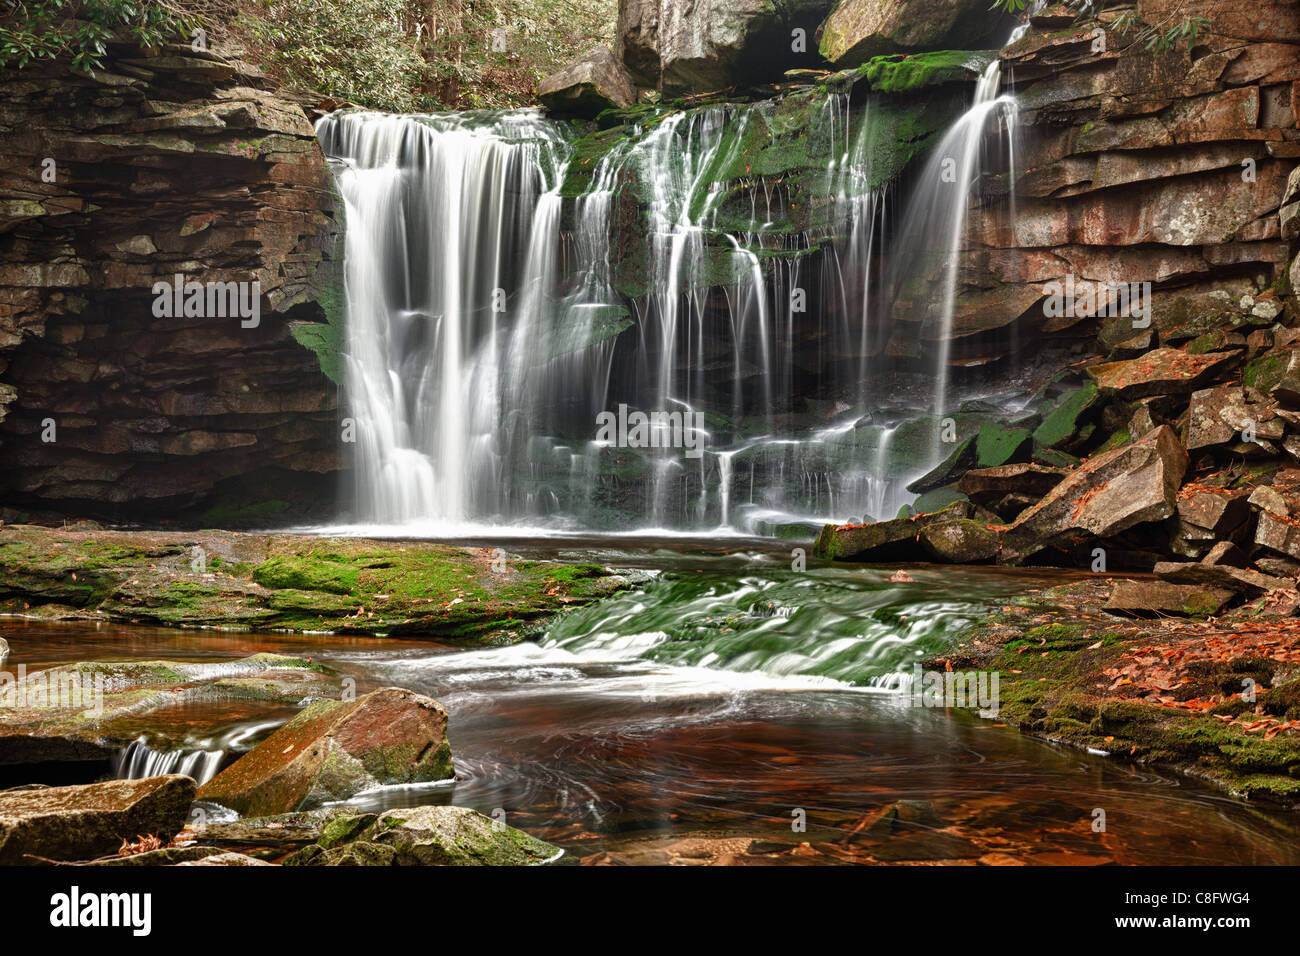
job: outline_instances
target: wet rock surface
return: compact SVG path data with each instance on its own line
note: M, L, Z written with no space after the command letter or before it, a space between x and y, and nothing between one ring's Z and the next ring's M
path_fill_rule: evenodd
M124 780L73 787L26 787L0 792L0 865L31 865L47 860L84 860L100 857L141 836L156 836L166 842L184 826L195 792L194 780L176 775L130 781Z
M365 634L422 635L445 639L508 643L520 639L538 620L629 586L627 580L598 565L500 559L488 552L423 542L384 542L355 538L337 539L211 531L198 533L60 530L29 526L4 526L0 531L0 610L56 620L110 620L177 626L217 626Z
M420 783L448 779L453 773L445 710L435 700L398 688L386 688L350 701L319 701L311 705L200 789L198 798L247 815L261 816L316 808L328 802L342 801L380 785Z

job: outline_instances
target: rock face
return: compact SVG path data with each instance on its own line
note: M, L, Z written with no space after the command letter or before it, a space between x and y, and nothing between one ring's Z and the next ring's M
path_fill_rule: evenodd
M325 701L314 703L273 735L201 788L198 796L246 815L268 815L312 808L329 801L342 800L377 785L422 782L444 779L452 775L451 749L446 737L447 714L435 700L398 688L385 688L349 702Z
M1210 35L1193 49L1132 56L1131 41L1110 29L1117 11L1064 29L1053 7L1033 18L1025 36L1002 52L1004 78L1013 71L1020 111L1016 186L1017 224L1013 237L1001 209L1006 182L987 189L974 216L955 328L977 339L997 324L1019 323L1022 330L1057 330L1083 320L1087 315L1045 316L1042 301L1048 283L1068 275L1097 284L1153 283L1153 325L1171 329L1202 309L1203 295L1220 276L1264 276L1267 285L1282 277L1295 254L1281 233L1279 217L1289 177L1300 154L1296 90L1300 77L1300 7L1288 0L1265 0L1248 11L1223 0L1195 0L1177 5L1177 16L1204 16L1214 24ZM1168 0L1143 0L1136 10L1146 23L1159 23L1176 6ZM1127 316L1108 319L1130 339L1141 333ZM994 312L980 311L978 303L992 295L1004 304ZM1106 49L1093 52L1093 30L1105 30ZM1262 24L1277 28L1265 39Z
M634 99L634 91L622 66L609 50L601 48L591 51L559 72L544 79L538 87L538 98L550 111L579 116L593 116L606 108L630 106Z
M330 866L503 866L538 865L558 859L562 851L554 846L468 808L449 806L423 806L389 812L336 818L327 825L317 843L303 849L285 861L286 865Z
M638 86L662 89L669 93L702 92L779 78L785 69L820 66L814 39L814 32L831 8L833 0L620 0L615 53Z
M30 865L36 862L29 855L55 860L87 860L116 851L123 841L133 841L140 835L155 835L167 841L184 827L195 793L195 782L188 777L173 775L139 780L120 780L75 787L32 787L0 792L0 865Z
M984 0L841 0L820 28L819 48L823 57L837 67L855 66L874 56L889 53L906 53L945 48L975 48L992 33L1001 18L992 13Z
M274 92L256 70L213 53L168 46L150 56L114 45L104 68L88 75L39 61L22 70L0 70L0 125L6 146L0 158L0 430L6 462L0 485L5 504L118 518L197 514L205 507L276 503L287 513L318 507L323 477L338 469L337 389L306 342L321 350L326 369L336 375L337 226L332 181L303 105ZM260 283L260 319L156 315L155 282L172 283L179 273L184 281Z

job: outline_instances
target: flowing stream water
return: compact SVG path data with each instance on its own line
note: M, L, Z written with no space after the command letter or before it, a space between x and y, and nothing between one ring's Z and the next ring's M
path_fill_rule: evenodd
M1043 863L1300 863L1300 843L1285 817L1269 815L1184 779L1031 740L994 718L914 706L905 690L914 661L950 645L956 630L1022 589L1027 572L966 569L912 569L915 584L892 584L885 569L819 567L789 572L787 553L765 544L687 554L664 542L633 548L607 541L561 546L547 539L511 543L512 552L605 562L653 574L647 587L558 618L536 642L473 651L421 641L164 630L0 620L13 655L5 666L35 668L73 660L162 659L209 665L263 651L308 655L356 679L358 692L395 684L433 696L449 710L455 780L372 791L349 802L370 809L448 802L493 814L564 847L567 858L665 864L738 854L747 862L782 864L952 860ZM170 741L155 750L133 743L105 773L125 775L172 770L205 772L254 746L297 709L280 705L201 701L148 715L155 732ZM907 818L894 834L881 834L865 822L891 804ZM1098 806L1108 814L1105 833L1091 828Z

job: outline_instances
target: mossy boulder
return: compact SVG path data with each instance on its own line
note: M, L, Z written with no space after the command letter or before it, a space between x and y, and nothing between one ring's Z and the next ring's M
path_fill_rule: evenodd
M287 858L286 865L315 866L513 866L545 864L560 857L561 849L469 808L450 806L422 806L383 813L336 818L318 842Z
M928 561L932 554L921 545L921 532L927 526L953 520L970 518L972 513L970 502L956 501L939 511L860 525L825 525L814 544L814 554L819 557L847 561Z
M199 797L244 814L267 815L310 809L332 801L348 799L360 792L380 785L425 782L452 777L451 749L446 737L447 713L435 700L398 688L384 688L351 701L317 701L201 788Z

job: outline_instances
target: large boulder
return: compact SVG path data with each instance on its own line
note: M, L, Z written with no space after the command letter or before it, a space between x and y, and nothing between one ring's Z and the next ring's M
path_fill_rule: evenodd
M422 806L390 811L380 815L368 814L337 817L326 826L319 840L286 860L286 865L335 866L515 866L548 863L560 857L561 849L464 806Z
M819 47L822 56L838 67L856 66L877 55L901 52L905 53L944 48L973 49L990 36L1001 20L986 0L841 0L820 28Z
M786 69L820 65L814 38L816 28L832 7L834 0L620 0L615 53L638 86L659 87L669 93L703 92L779 78Z
M1137 442L1093 456L1068 475L1037 504L1025 511L1007 531L1007 542L1021 557L1053 545L1068 547L1073 542L1088 535L1104 539L1144 522L1161 521L1175 514L1179 487L1188 465L1188 456L1171 427L1162 425Z
M65 861L87 860L114 852L126 841L134 841L141 836L153 835L167 841L184 827L195 795L195 782L187 776L171 775L135 780L118 780L72 787L27 787L0 793L0 865L34 865L42 859Z
M635 94L627 75L618 61L608 49L596 48L557 72L545 78L538 87L538 99L552 112L591 118L608 107L626 108L634 102Z
M268 815L312 808L331 801L347 799L364 790L381 785L426 782L451 777L453 770L450 746L446 736L447 714L440 704L430 698L399 688L384 688L351 701L317 701L200 789L198 797L247 815Z

